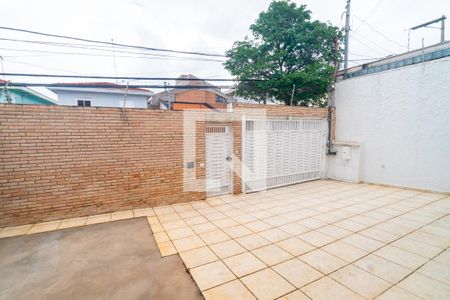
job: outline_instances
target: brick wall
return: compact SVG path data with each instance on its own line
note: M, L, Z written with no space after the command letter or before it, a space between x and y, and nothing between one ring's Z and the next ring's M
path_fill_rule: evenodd
M195 168L184 175L183 142L183 128L183 112L140 109L96 108L0 104L0 227L123 210L204 199L206 193L199 191L185 191L183 187L183 175L204 182L205 172L204 126L207 118L193 126L196 140ZM283 106L266 106L268 115L326 117L326 110ZM241 160L241 122L235 117L232 123L234 138L234 154ZM239 193L242 189L239 177L234 173L234 193ZM248 109L253 112L256 108L261 109L262 105L235 105L240 109ZM235 166L238 171L240 167L236 162Z
M0 226L86 215L194 200L204 199L204 192L183 192L183 121L181 112L131 109L87 108L52 106L16 105L0 105Z

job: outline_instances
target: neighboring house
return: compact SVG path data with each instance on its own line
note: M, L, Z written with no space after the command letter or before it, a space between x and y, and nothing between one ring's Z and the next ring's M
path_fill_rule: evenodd
M358 66L339 72L335 88L334 98L336 110L336 139L332 147L337 151L337 155L331 156L328 165L329 178L357 182L362 181L370 183L384 184L437 191L450 192L450 41L386 58Z
M147 104L149 97L153 95L151 91L139 88L131 88L127 90L121 86L113 83L105 82L92 82L87 83L69 83L74 87L67 87L68 83L64 83L65 87L51 87L47 88L58 95L58 104L68 106L86 106L109 107L145 108L147 108ZM96 86L103 86L101 87L94 87Z
M201 80L185 80L188 79L199 79L193 75L189 74L190 75L181 75L176 82L176 86L189 86L189 88L170 89L170 90L155 94L151 97L150 104L150 108L161 109L172 109L176 110L193 109L225 108L226 104L234 102L234 99L230 96L222 92L220 88ZM197 86L201 86L203 88L194 88Z
M0 86L0 103L8 103L8 102L16 104L29 104L52 105L57 105L56 101L53 99L36 91L26 87L7 87L5 90L4 86ZM6 83L6 81L0 80L0 83Z

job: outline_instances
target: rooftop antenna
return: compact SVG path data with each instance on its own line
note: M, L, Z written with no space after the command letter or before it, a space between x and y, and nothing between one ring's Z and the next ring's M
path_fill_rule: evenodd
M113 57L114 65L115 74L116 78L118 76L117 72L116 57L115 51L114 42L113 38L111 38L111 41L113 53ZM115 83L118 83L118 79L114 80L117 82Z
M443 15L441 17L427 22L410 28L409 30L408 28L408 50L409 52L410 44L410 31L416 30L423 27L427 28L440 29L441 33L440 39L440 43L443 43L445 40L445 23L446 17L447 16ZM433 27L427 26L435 23L439 23L437 22L441 22L441 26L439 27Z

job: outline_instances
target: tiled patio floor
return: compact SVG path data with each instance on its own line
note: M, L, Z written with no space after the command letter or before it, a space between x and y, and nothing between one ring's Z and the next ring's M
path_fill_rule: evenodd
M237 196L230 195L215 197L203 202L194 202L154 208L155 215L148 218L162 255L170 255L178 252L206 299L292 299L441 299L450 299L450 226L450 199L448 195L363 184L351 184L333 181L317 181L256 193Z
M364 184L352 184L334 181L315 181L263 192L234 196L221 196L202 201L78 218L0 229L0 237L29 234L143 216L147 216L162 256L179 254L206 299L331 299L450 299L450 199L449 195Z

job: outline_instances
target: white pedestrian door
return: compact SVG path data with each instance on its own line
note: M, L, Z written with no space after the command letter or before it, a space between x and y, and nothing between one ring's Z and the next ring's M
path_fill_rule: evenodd
M267 120L244 120L243 125L244 137L243 157L244 161L243 168L245 192L251 192L321 178L323 174L325 156L326 124L324 120L318 119L284 120Z
M231 128L229 126L213 125L208 125L206 128L206 192L207 196L211 196L230 193L232 182L231 180L232 138Z

